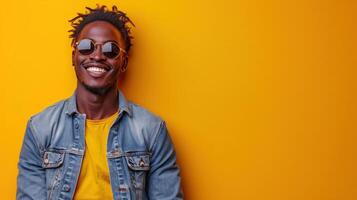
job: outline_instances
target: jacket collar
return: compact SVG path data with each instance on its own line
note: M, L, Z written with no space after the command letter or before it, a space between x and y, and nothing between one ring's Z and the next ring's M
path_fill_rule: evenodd
M120 116L122 112L124 112L128 113L129 116L132 116L132 113L127 101L123 93L119 90L118 91L118 105L119 103L118 110ZM75 113L78 114L80 114L77 109L76 100L76 92L74 92L74 93L65 103L65 110L66 114L71 115Z

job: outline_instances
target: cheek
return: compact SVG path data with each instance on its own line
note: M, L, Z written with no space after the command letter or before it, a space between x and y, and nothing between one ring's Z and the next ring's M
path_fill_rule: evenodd
M118 60L111 62L110 61L110 65L112 65L113 66L115 71L118 72L120 72L121 62L122 61L118 59Z
M77 77L81 77L83 73L83 69L85 68L81 68L81 64L84 59L81 57L83 56L75 55L74 54L73 59L74 69Z
M120 71L119 67L115 67L112 74L113 79L118 79L119 75L120 75Z
M85 59L85 57L81 55L77 54L79 53L74 53L73 60L73 64L74 62L75 66L79 66Z

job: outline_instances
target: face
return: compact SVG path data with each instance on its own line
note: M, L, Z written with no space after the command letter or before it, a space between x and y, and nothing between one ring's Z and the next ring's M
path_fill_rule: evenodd
M84 27L77 38L76 42L79 42L84 39L88 39L92 41L95 47L93 52L89 54L84 54L79 52L79 46L75 47L72 53L72 60L74 65L78 83L79 85L92 92L101 94L111 89L116 89L117 87L120 71L125 71L127 59L126 54L120 50L119 56L112 58L107 56L102 52L103 44L110 41L116 43L118 47L125 49L125 42L120 32L110 23L103 21L96 21L88 24Z

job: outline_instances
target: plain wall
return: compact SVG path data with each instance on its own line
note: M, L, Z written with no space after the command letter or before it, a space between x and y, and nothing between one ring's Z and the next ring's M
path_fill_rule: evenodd
M99 1L107 5L117 4L120 9L126 12L136 25L132 30L134 46L130 54L129 67L120 87L127 97L165 119L176 147L179 163L182 169L183 185L186 199L199 200L235 199L250 200L351 200L357 198L356 181L356 118L356 1L304 0L279 1L275 0L198 0L194 1L184 0L161 1L155 0L127 0L113 1ZM0 173L0 199L15 199L17 164L26 123L30 116L73 93L76 81L71 62L71 52L68 21L87 6L94 7L97 1L89 0L61 1L39 0L1 1L0 14L0 114L1 129L0 140Z

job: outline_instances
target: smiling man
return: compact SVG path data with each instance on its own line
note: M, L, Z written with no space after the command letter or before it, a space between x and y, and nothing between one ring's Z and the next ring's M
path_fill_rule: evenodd
M88 13L79 15L70 21L73 27L71 36L73 48L72 59L77 79L77 87L72 97L49 107L32 117L28 122L18 165L19 171L17 186L17 198L22 200L31 199L35 200L54 199L96 200L119 199L151 199L158 200L183 199L180 183L180 173L176 161L175 151L165 124L161 119L143 108L125 99L124 95L118 88L118 81L121 73L127 71L128 55L131 45L131 38L128 24L132 23L125 13L118 10L115 6L110 10L103 5L93 9L88 8Z

